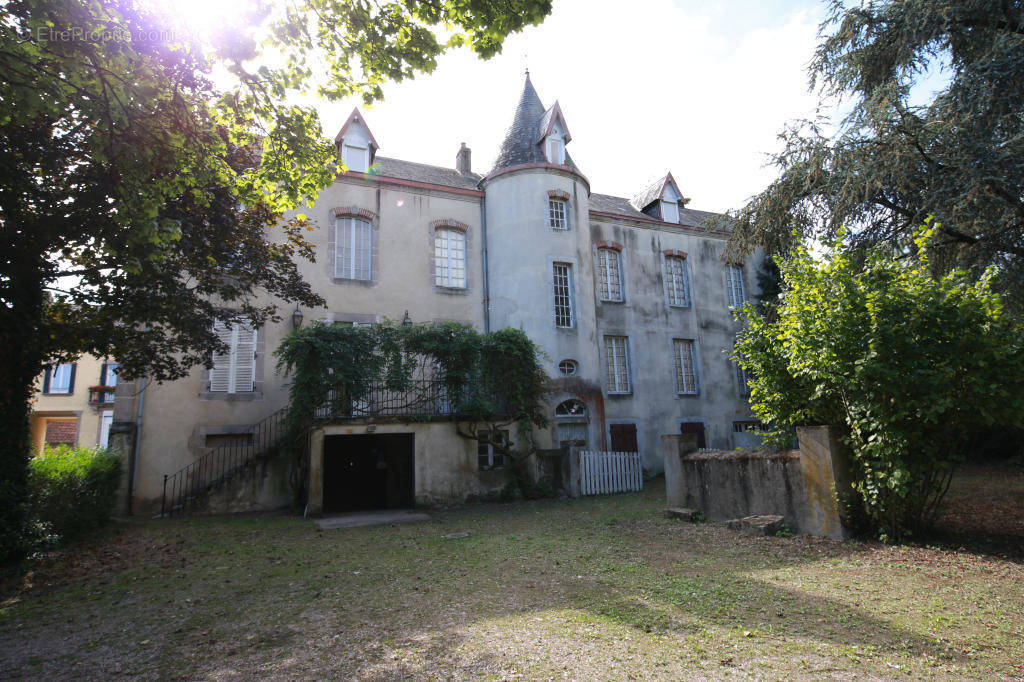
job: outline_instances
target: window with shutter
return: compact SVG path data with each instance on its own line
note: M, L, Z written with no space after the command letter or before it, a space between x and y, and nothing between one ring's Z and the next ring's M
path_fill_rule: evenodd
M359 147L348 145L343 145L343 160L349 171L364 172L368 170L368 149L364 147Z
M663 201L661 203L662 210L661 211L662 219L664 222L679 223L679 210L677 202Z
M219 320L214 323L214 332L220 341L227 345L229 349L227 353L213 353L213 367L210 371L210 391L231 393L250 392L254 391L255 367L255 359L257 332L245 325L238 324L228 325Z

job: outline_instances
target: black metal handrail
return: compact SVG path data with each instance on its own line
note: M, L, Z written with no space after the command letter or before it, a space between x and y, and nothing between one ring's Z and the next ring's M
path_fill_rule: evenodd
M375 418L396 418L444 416L459 416L458 404L466 399L466 395L453 398L444 382L437 380L411 380L405 384L404 390L391 390L384 381L373 381L363 385L357 384L342 392L331 392L324 407L317 411L316 419L338 421L351 421Z
M236 434L237 439L216 447L173 474L165 475L161 511L161 516L167 516L184 509L205 492L228 481L244 469L252 465L259 456L266 454L279 443L283 434L283 423L287 408L276 412Z

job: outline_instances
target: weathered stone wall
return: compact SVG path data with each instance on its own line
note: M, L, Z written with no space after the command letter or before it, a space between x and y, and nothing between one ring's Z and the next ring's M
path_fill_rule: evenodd
M813 427L798 430L800 449L784 451L764 450L719 450L695 452L694 444L681 436L662 436L662 451L665 462L668 507L685 507L700 510L711 520L722 521L754 515L781 515L792 529L802 533L840 538L844 536L837 491L849 486L845 460L836 434L829 427Z

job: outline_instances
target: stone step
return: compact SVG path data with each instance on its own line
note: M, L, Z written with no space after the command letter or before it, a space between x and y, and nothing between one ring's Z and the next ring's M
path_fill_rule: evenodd
M697 510L688 508L668 508L663 511L664 517L670 519L677 519L687 521L692 521L694 517L698 512Z

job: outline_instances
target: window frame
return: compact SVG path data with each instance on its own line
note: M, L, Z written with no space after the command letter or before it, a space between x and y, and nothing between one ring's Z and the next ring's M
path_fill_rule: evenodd
M597 247L598 297L601 302L620 303L625 302L622 261L621 252L617 249L606 246ZM613 297L612 286L613 273L618 292L617 297Z
M372 221L364 217L355 215L336 215L335 219L334 260L333 279L360 282L374 282L374 226ZM356 277L357 242L357 232L355 228L357 224L361 227L365 226L366 239L365 254L365 262L359 265L365 265L366 277ZM341 259L343 222L347 223L349 230L346 248L348 252L348 257ZM345 266L345 270L340 269L343 262Z
M553 261L551 269L552 277L552 285L551 289L553 305L552 309L554 326L559 329L576 329L575 293L574 289L575 285L573 271L573 264L565 261ZM564 267L565 275L564 282L560 284L558 270ZM560 296L566 300L561 305L565 310L565 314L560 315ZM560 324L560 320L564 320L567 316L569 324ZM559 288L564 288L564 293L560 294Z
M603 349L605 357L605 376L606 392L610 395L627 395L632 393L631 364L629 354L629 337L625 335L603 335ZM621 353L615 348L616 342L621 342ZM620 385L620 380L623 376L625 386ZM622 363L620 368L617 360L621 357Z
M672 338L673 374L676 386L676 395L698 395L700 391L700 382L697 343L696 339L678 338ZM692 379L692 386L688 387L686 370L682 348L687 348L690 362L690 375Z
M468 242L466 231L450 226L436 226L433 233L433 242L434 286L446 289L455 289L464 290L468 288L467 256ZM456 235L461 242L461 261L459 269L461 270L461 284L452 278L452 235ZM442 235L444 239L444 255L442 258L438 243Z
M549 135L545 140L545 155L549 163L556 165L565 165L566 154L565 147L565 141L560 135Z
M665 254L663 262L663 274L666 290L666 302L669 307L678 308L688 308L692 306L692 289L687 261L685 257L672 254ZM674 263L678 263L680 283L683 295L680 297L676 286L674 274L672 268Z
M73 395L77 367L77 363L58 363L49 367L45 370L43 392L46 395ZM53 381L55 374L55 370L59 370L64 367L70 367L68 374L67 390L53 391Z
M727 307L730 309L740 309L747 300L746 294L745 275L743 267L735 264L727 264L724 272L726 293L727 297ZM739 302L735 301L735 291L737 282L739 291Z
M100 385L110 387L116 389L117 381L117 376L116 371L120 363L112 362L106 362L101 365ZM115 391L105 391L103 395L101 402L109 404L115 401ZM110 383L112 377L114 383Z
M569 231L569 222L568 218L569 214L568 205L568 201L562 197L548 197L548 224L550 229L560 231ZM557 216L556 205L561 212L561 217ZM560 225L557 224L560 219Z

